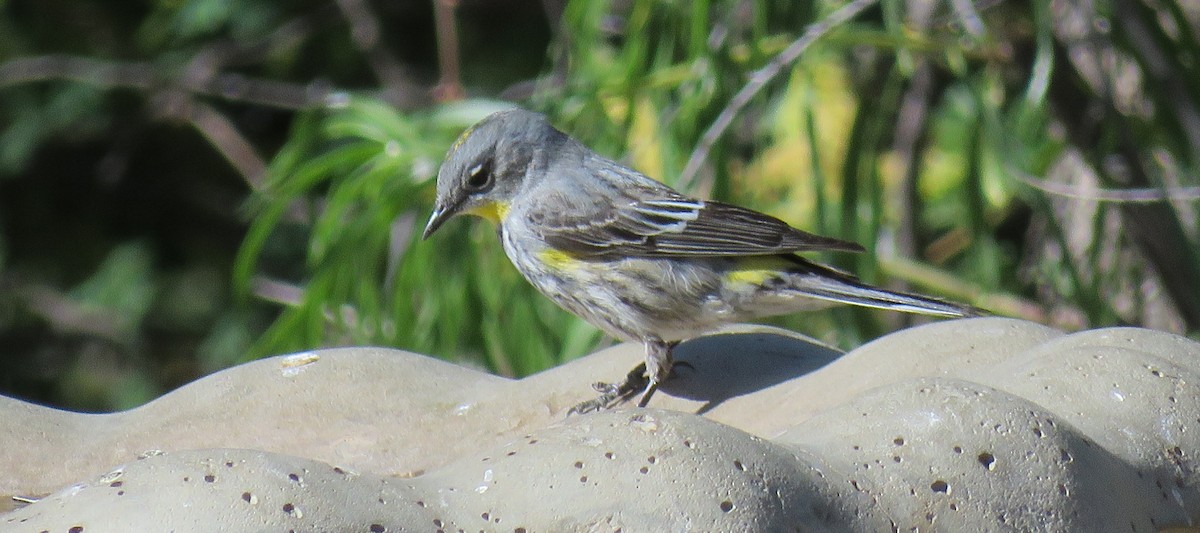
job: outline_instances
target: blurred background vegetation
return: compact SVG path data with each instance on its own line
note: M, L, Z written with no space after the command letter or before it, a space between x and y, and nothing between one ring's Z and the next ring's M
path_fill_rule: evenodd
M482 221L453 221L427 243L417 237L430 208L439 160L462 129L491 112L513 104L535 109L594 149L688 192L752 206L808 230L861 242L871 253L821 257L876 283L936 294L1067 330L1129 324L1200 336L1200 178L1200 7L1184 1L793 1L241 0L0 0L0 393L41 403L94 411L133 407L206 373L258 357L323 346L387 344L513 376L525 376L612 342L533 292L503 257L492 227ZM838 309L771 321L847 349L919 319L873 311Z

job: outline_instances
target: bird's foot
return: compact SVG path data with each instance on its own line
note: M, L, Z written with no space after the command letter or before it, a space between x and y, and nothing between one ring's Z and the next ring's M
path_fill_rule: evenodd
M568 415L575 414L581 414L610 408L623 401L627 400L638 391L646 388L649 381L646 371L646 364L643 362L634 367L627 375L624 381L618 384L614 383L598 382L592 385L595 390L601 393L597 398L577 404L568 411Z
M598 382L593 384L593 388L601 393L597 398L577 404L568 411L568 416L572 414L582 414L611 408L622 402L626 401L639 391L644 391L637 407L645 407L658 388L659 382L651 379L646 373L647 364L643 362L634 367L627 375L624 381L618 384L614 383ZM692 364L680 361L672 362L671 375L674 375L674 369L680 367L695 368Z

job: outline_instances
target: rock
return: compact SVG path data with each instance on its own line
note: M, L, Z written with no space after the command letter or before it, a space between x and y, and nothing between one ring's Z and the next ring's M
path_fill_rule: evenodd
M617 379L642 358L640 346L619 346L525 379L512 381L402 351L359 348L318 351L266 359L214 374L131 411L101 415L67 413L0 398L0 465L0 493L31 496L57 491L37 502L0 516L0 531L285 531L787 531L1150 531L1191 526L1200 516L1200 477L1197 473L1200 421L1200 344L1164 333L1125 327L1069 335L1017 320L990 318L939 322L890 335L844 355L809 340L768 328L744 328L683 343L676 358L688 362L647 408L565 417L566 408L591 396L590 382Z

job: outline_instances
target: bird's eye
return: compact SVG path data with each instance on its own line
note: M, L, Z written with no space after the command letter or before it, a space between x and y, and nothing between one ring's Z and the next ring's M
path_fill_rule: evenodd
M491 186L492 182L492 176L491 159L477 164L469 169L466 185L469 190L476 191L481 191Z

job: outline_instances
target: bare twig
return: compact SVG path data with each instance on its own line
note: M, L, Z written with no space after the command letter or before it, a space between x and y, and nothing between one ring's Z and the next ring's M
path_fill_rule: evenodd
M74 56L58 55L18 58L0 65L0 86L40 81L61 80L90 84L105 89L127 88L150 93L156 112L163 116L186 121L198 130L210 143L243 177L250 187L257 190L263 185L266 165L253 146L228 118L211 106L197 100L196 96L209 96L235 102L261 105L275 108L297 110L324 103L332 89L315 83L307 86L216 72L221 66L221 53L210 50L196 56L180 74L172 75L165 69L149 62L114 62Z
M755 96L787 66L795 62L811 44L834 28L844 23L879 1L877 0L853 0L821 21L810 25L801 36L768 62L764 67L752 73L748 82L734 96L706 131L693 151L677 183L679 187L685 190L691 190L700 169L716 142L730 126L737 115Z
M262 300L290 307L296 307L302 304L304 297L304 288L296 285L280 281L263 276L254 276L250 283L251 293Z
M928 141L926 131L929 125L928 109L934 97L934 71L929 59L920 58L907 88L900 102L893 137L893 150L904 172L901 187L903 194L897 203L901 213L897 245L904 256L912 256L920 245L917 233L917 214L920 210L921 199L918 193L918 176L922 159L921 155Z
M70 298L58 289L50 286L33 283L23 283L19 280L15 280L11 283L0 283L21 301L29 312L41 318L56 331L88 335L118 343L127 342L128 318L112 312L111 309L88 307Z
M251 143L241 133L228 118L209 105L197 101L187 119L232 166L241 174L252 189L257 191L263 187L266 175L267 165Z
M409 81L406 71L400 62L387 48L380 45L381 25L377 17L365 0L336 0L337 5L350 25L352 41L366 57L368 62L383 88L385 99L398 107L409 108L419 105L424 99L424 91Z
M440 75L440 80L434 91L436 98L440 101L451 101L463 98L466 95L461 82L460 67L459 42L455 17L458 0L432 0L435 14L435 26L438 45L438 55Z
M566 0L542 0L543 8L552 31L558 42L557 53L552 63L552 73L549 78L550 86L556 88L565 86L570 70L570 61L573 35L570 34L568 25L563 22Z
M1178 201L1200 201L1200 186L1177 187L1168 189L1150 188L1139 188L1119 189L1092 187L1081 187L1071 184L1046 181L1024 172L1010 166L1006 170L1023 183L1036 189L1052 195L1075 199L1102 202L1129 203L1151 203L1169 200Z
M175 89L194 94L216 97L226 100L284 109L303 109L323 102L330 90L318 84L303 85L233 74L213 74L209 76L170 76L161 66L146 62L119 62L65 55L45 55L19 58L0 64L0 87L40 81L61 80L85 83L104 88L126 88L147 91L165 89Z

